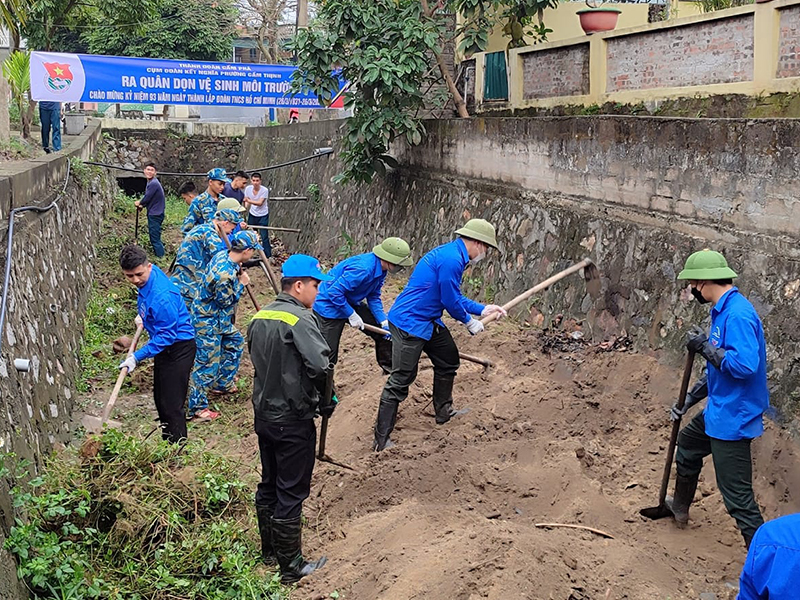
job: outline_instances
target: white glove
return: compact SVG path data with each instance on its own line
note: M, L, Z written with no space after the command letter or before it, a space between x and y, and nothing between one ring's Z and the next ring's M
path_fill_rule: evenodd
M385 330L389 329L389 320L385 320L381 322L381 328ZM387 333L384 337L384 339L389 340L393 339L392 338L391 333Z
M134 320L135 325L137 328L143 326L143 321L140 315L137 314L137 315Z
M507 315L507 311L498 305L490 304L486 305L481 314L482 318L498 312L497 320Z
M119 369L126 368L129 374L133 372L137 364L134 354L130 354L119 366Z
M473 318L465 324L467 328L471 335L476 335L484 330L484 326L482 322Z
M354 311L348 318L350 326L362 330L364 329L364 322L362 318Z

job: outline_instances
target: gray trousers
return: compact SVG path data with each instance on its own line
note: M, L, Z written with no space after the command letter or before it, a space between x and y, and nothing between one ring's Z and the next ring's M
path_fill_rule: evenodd
M428 340L414 336L390 324L390 330L392 334L392 370L381 396L381 402L393 402L398 404L407 397L410 386L416 378L421 355L424 351L434 365L434 387L433 391L434 405L437 414L452 404L452 389L455 376L460 364L458 349L448 329L435 324L432 338Z
M737 525L746 541L750 540L759 526L764 522L758 506L755 500L752 484L751 439L732 441L721 440L709 437L705 432L704 413L700 412L680 431L676 456L676 466L678 474L685 477L695 478L699 476L703 465L703 459L711 453L715 469L717 484L728 512L736 521Z

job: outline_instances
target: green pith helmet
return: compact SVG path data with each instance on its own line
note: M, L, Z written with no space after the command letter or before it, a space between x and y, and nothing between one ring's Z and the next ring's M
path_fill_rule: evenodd
M693 253L686 261L684 269L679 274L677 279L681 280L710 281L736 278L737 274L729 267L725 257L720 253L709 249L706 249Z
M496 249L498 249L495 232L495 227L490 223L483 219L470 219L463 227L455 232L457 234L463 237L486 243Z
M234 198L225 198L219 201L217 205L217 210L228 209L233 209L239 212L244 212L246 209Z
M391 237L386 239L380 244L375 246L372 252L381 259L398 266L409 266L413 264L410 247L403 239L396 237Z

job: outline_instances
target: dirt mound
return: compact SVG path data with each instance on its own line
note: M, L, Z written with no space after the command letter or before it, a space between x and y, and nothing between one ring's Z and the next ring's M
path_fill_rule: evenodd
M419 375L400 411L393 439L398 446L377 455L370 451L373 422L384 381L368 338L346 327L336 377L341 403L330 423L327 453L336 460L353 466L357 472L318 462L305 512L309 525L303 545L310 558L325 553L331 561L322 571L302 583L293 598L328 599L333 591L355 600L467 599L604 600L696 599L707 591L719 600L734 599L745 552L738 530L722 504L710 462L705 466L688 530L678 530L670 520L646 521L637 511L656 504L670 426L667 410L677 396L681 368L664 366L654 357L631 353L626 338L592 346L569 326L546 334L508 322L492 324L485 333L471 338L458 323L451 327L461 351L492 359L497 365L488 370L463 361L454 389L455 407L471 409L442 427L435 425L431 406L432 370L424 357ZM756 495L767 519L800 510L800 460L786 433L769 423L767 433L754 443ZM204 436L208 448L232 456L252 478L259 465L248 388L238 399L226 399L221 420L190 427L190 436ZM121 400L126 417L154 412L146 389ZM608 532L613 540L582 530L535 527L552 522L584 525ZM242 361L240 386L249 388L250 363L246 356ZM237 322L245 324L252 309L245 299L240 305ZM256 272L255 289L266 290L266 284Z
M723 507L710 463L704 472L690 530L679 531L669 520L650 522L639 516L638 509L656 504L669 428L667 409L677 394L680 372L646 356L585 346L570 353L542 354L541 347L553 348L552 337L504 323L473 339L453 327L461 350L491 358L498 366L488 371L467 362L461 365L454 395L458 407L470 406L470 413L436 427L429 404L433 372L424 366L401 410L393 438L398 446L378 455L369 451L372 424L384 381L365 337L346 331L337 376L341 404L330 424L329 455L360 470L357 474L319 462L306 512L316 535L307 535L306 547L310 555L327 553L330 565L300 588L298 598L325 598L334 589L356 599L468 598L595 599L698 598L700 593L711 592L721 599L733 598L745 552L739 532ZM795 450L773 426L755 445L757 494L768 518L796 510L800 491ZM536 528L542 522L582 524L609 532L614 540L580 530Z

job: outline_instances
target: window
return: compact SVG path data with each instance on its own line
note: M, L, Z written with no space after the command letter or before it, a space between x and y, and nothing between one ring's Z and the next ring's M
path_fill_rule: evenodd
M485 54L484 90L483 99L487 101L496 100L508 100L508 85L506 61L506 56L504 51Z

